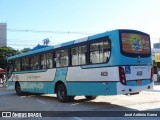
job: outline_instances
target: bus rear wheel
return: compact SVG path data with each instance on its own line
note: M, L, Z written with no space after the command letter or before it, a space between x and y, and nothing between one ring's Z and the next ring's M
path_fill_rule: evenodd
M85 96L87 100L92 100L96 99L96 96Z
M69 96L67 95L67 91L65 85L63 84L59 84L57 87L56 92L58 101L65 103L65 102L69 102L74 100L74 96Z
M19 83L16 83L15 88L17 94L21 96L22 94L23 96L23 92L21 91L21 87Z

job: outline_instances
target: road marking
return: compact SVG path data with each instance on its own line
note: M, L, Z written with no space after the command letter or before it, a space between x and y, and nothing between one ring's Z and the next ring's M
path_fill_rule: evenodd
M27 96L22 96L19 98L25 98Z
M34 97L36 95L30 95L27 97Z
M78 105L80 103L73 103L75 104L71 104L71 106Z
M72 117L75 118L77 120L84 120L78 117Z
M46 103L40 100L36 100L43 104L47 104Z

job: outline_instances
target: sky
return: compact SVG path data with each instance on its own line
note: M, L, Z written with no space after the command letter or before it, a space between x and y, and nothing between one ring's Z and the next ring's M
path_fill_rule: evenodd
M43 40L47 38L51 41L49 45L53 45L89 36L95 34L116 29L132 29L142 31L150 34L151 40L151 44L159 42L160 38L160 0L0 0L0 23L7 22L7 44L15 49L32 48L39 44L43 44Z

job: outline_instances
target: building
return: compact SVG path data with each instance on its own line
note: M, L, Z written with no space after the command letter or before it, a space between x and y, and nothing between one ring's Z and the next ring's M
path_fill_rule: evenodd
M0 23L0 46L7 46L7 24L5 23Z
M153 44L153 47L156 48L160 48L160 43L157 43Z
M152 59L153 63L154 73L153 80L156 81L160 82L160 75L158 75L158 73L160 70L160 49L154 48L152 50Z

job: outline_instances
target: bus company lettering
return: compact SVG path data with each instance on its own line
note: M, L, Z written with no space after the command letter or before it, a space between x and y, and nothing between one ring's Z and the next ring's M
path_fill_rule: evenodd
M148 67L144 66L134 66L133 69L146 69Z
M103 71L102 73L101 71L101 76L108 76L108 72L107 71Z
M37 79L41 77L39 76L29 75L28 74L27 79Z

